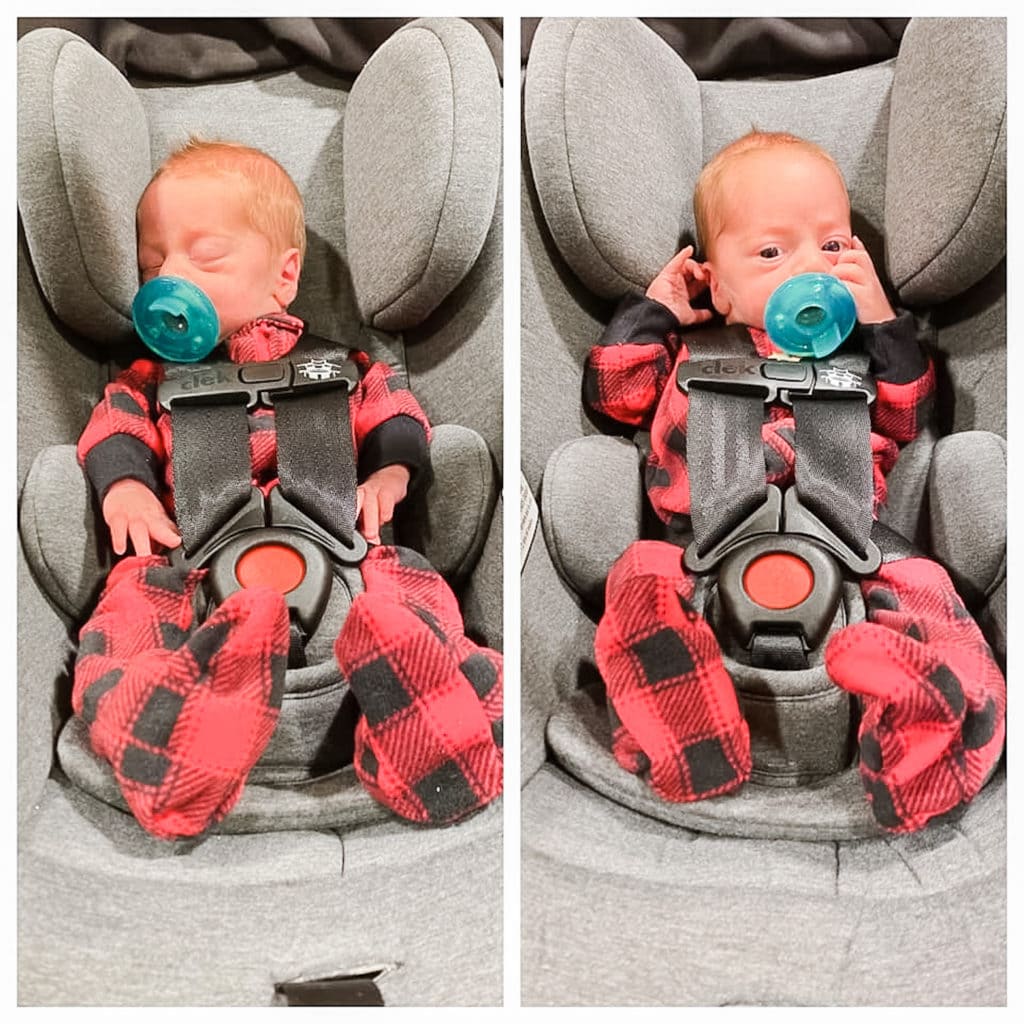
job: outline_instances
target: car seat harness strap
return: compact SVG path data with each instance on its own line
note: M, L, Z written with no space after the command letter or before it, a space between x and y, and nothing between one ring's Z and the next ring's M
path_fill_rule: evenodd
M869 406L877 394L864 357L848 356L822 361L795 362L749 356L749 340L728 329L712 340L711 352L702 346L677 368L677 384L689 399L686 441L691 493L700 495L691 512L694 537L684 556L686 567L696 573L718 572L718 596L730 630L756 664L786 669L807 667L807 655L825 639L839 604L843 575L864 576L877 570L882 557L872 538L872 469ZM792 406L794 419L795 483L787 491L767 482L762 430L765 404L777 402ZM745 355L731 354L742 343Z
M367 542L355 529L357 510L357 471L348 398L359 382L358 368L337 347L314 336L305 336L286 358L265 362L168 365L157 400L172 416L175 504L182 545L171 558L192 568L208 567L211 595L218 604L239 587L267 584L283 593L293 620L293 649L301 648L301 638L314 630L332 587L332 564L357 565L367 553ZM249 442L248 410L260 406L275 408L278 482L266 495L253 484Z

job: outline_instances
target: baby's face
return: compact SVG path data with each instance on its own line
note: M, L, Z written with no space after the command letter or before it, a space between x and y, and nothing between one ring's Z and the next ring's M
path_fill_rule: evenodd
M773 290L787 278L805 272L831 272L841 252L851 247L851 228L848 196L840 176L824 158L786 147L745 153L726 171L721 184L719 234L709 242L706 268L714 306L729 322L764 328L764 306Z
M182 277L204 290L218 313L221 339L262 314L283 311L294 297L298 271L297 258L289 272L287 253L276 252L269 239L251 226L237 184L220 177L199 174L179 176L171 172L160 175L149 185L139 205L137 219L139 268L143 282L160 275Z

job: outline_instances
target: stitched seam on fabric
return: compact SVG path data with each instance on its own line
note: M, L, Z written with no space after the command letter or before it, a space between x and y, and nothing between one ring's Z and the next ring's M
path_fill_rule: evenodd
M85 258L83 245L70 196L67 179L64 172L65 166L63 155L61 151L61 139L57 127L56 104L56 81L57 69L66 48L78 44L80 40L68 40L61 46L54 64L51 98L51 112L59 175L80 260L85 273L85 278L97 299L120 316L120 312L102 293L93 279L88 262Z
M55 572L46 556L46 550L39 527L39 519L36 513L36 503L32 495L26 495L30 505L29 512L31 519L40 569L44 570L51 584L49 591L61 605L62 611L74 618L75 612L69 595L63 586L59 575Z
M474 518L478 525L472 537L470 545L463 557L453 570L453 576L461 576L471 568L470 560L473 552L481 551L486 539L486 533L491 524L491 517L487 517L485 524L485 513L487 502L486 487L481 490L480 499L477 504L477 512ZM474 445L480 479L485 479L486 475L486 454Z
M575 442L570 441L553 453L541 481L540 498L542 512L541 519L542 531L554 566L559 575L568 585L574 594L582 600L583 595L567 569L563 551L559 542L558 534L553 524L556 520L551 506L555 499L550 479L546 488L544 485L544 478L549 478L549 471L557 471L560 462L569 446Z
M437 39L447 62L451 92L451 142L448 175L444 190L432 239L422 269L416 279L406 286L402 287L398 294L384 303L382 307L374 316L374 321L388 313L422 283L431 267L445 211L449 204L455 158L456 139L455 132L455 86L451 60L442 40L434 31L422 25L408 31L424 31Z
M952 232L948 241L937 254L915 272L902 284L896 287L902 289L911 286L924 275L952 249L960 233L965 227L975 211L980 205L979 201L991 177L993 167L1000 140L1004 133L1006 110L1006 105L1004 101L1003 109L999 122L995 140L991 150L988 164L984 175L973 200L957 228Z
M562 78L562 134L565 144L565 154L571 193L579 221L587 241L596 253L609 269L629 285L644 289L643 285L632 280L629 276L618 269L604 253L593 238L579 202L573 173L568 134L567 86L569 55L576 37L577 30L585 19L576 19L565 53Z

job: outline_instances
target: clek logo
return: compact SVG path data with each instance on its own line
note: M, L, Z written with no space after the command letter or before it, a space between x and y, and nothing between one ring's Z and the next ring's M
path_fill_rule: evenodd
M340 366L329 361L325 358L312 358L307 362L296 365L301 376L311 381L328 381L336 379L343 374Z
M845 368L831 366L826 368L819 368L817 372L817 382L822 385L838 389L860 389L863 384L863 377Z
M716 359L699 364L698 373L712 378L747 377L760 378L760 362L746 359Z
M216 366L211 366L199 370L185 371L170 378L179 386L182 391L204 390L219 385L230 383L231 379L225 372Z

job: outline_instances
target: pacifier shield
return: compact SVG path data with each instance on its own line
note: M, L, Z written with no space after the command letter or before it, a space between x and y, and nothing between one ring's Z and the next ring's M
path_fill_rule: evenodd
M219 323L216 311L210 299L200 288L185 279L167 276L159 276L144 284L136 294L132 308L133 322L137 333L149 348L163 359L176 362L193 362L203 359L216 347L219 337Z
M848 336L856 322L856 307L852 295L843 282L829 274L810 273L793 276L775 289L765 306L765 329L774 344L788 354L811 358L823 358L836 350Z

